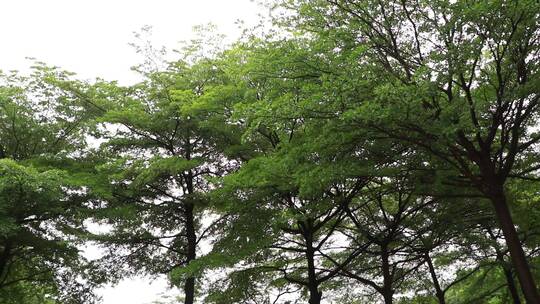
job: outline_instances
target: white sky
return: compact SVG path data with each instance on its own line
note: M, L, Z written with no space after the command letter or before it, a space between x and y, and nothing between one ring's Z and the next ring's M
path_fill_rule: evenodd
M31 63L24 57L33 57L39 60L77 73L80 78L93 79L98 76L110 80L119 80L124 83L136 80L136 74L128 69L142 60L128 44L135 41L133 33L146 25L152 26L153 39L156 46L164 45L170 48L178 46L177 42L192 38L192 26L212 23L218 26L219 31L234 39L241 35L236 20L243 20L248 26L256 23L258 19L257 14L264 12L255 2L247 0L86 0L1 0L0 5L0 69L7 70L14 69L24 71Z
M176 47L178 41L189 40L192 36L192 26L211 23L218 26L218 31L225 34L231 39L236 39L241 33L236 23L239 19L245 21L246 26L254 25L258 19L257 15L265 11L250 0L88 0L1 0L0 8L0 69L26 71L31 63L25 57L33 57L48 64L58 66L77 73L79 78L92 79L99 77L109 80L118 80L122 83L130 83L137 80L137 75L129 69L133 66L142 60L128 44L135 41L133 33L146 25L152 26L153 40L156 46L164 45L170 48ZM166 283L163 278L151 283L148 278L137 278L123 281L118 285L100 290L104 304L147 304L160 298L159 294L166 291Z

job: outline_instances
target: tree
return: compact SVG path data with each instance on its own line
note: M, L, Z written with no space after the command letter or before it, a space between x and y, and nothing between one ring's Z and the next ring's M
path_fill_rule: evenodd
M365 102L350 113L351 124L363 128L367 127L378 131L383 136L408 143L425 150L457 169L459 173L452 182L458 185L469 184L491 201L504 236L525 298L531 303L540 302L540 297L523 249L519 241L509 208L506 185L511 178L537 179L538 161L535 151L540 139L534 127L536 122L540 97L538 90L539 7L536 1L484 1L475 3L438 1L423 2L413 1L366 1L330 0L326 1L285 1L285 5L300 13L292 17L294 26L340 44L333 52L357 55L354 64L364 71L364 78L375 84L371 101L357 96Z
M216 247L215 254L227 254L235 256L236 265L240 265L254 257L253 270L268 273L273 279L274 284L281 282L294 285L305 289L310 303L322 303L322 287L335 277L343 266L348 263L358 254L358 250L343 258L330 259L328 255L347 244L336 243L337 229L345 217L344 207L348 205L365 183L365 177L353 177L354 168L345 169L334 162L332 169L321 161L312 162L296 149L290 149L283 143L280 150L276 155L263 156L252 159L237 173L227 178L225 182L226 191L232 192L237 197L230 200L233 205L227 209L237 214L238 220L225 233L224 238ZM326 172L326 180L315 180L310 177ZM244 219L254 215L260 217L257 221L251 220L247 224ZM239 238L239 228L248 232L248 236ZM250 251L245 252L249 245ZM288 155L280 157L281 153Z
M356 241L369 244L358 257L341 272L343 276L357 281L373 289L383 297L384 303L389 304L393 303L395 294L410 278L412 273L416 272L423 263L423 256L413 250L409 250L411 246L416 240L415 235L411 233L412 228L419 219L425 209L432 208L435 203L433 199L428 197L418 197L415 193L411 178L403 177L381 177L372 181L355 203L348 207L347 211L350 221L347 234Z
M107 139L103 147L111 157L109 163L103 166L103 174L108 175L111 190L103 199L107 201L106 210L101 218L112 225L112 231L98 238L125 255L111 252L108 258L121 264L126 264L135 269L143 269L150 274L169 274L173 283L184 283L185 303L194 303L196 295L196 279L200 274L191 274L180 270L196 260L198 249L211 234L215 226L222 218L213 219L206 196L215 186L213 179L219 177L236 168L234 160L241 151L234 148L239 145L238 126L227 124L230 104L242 91L228 85L227 79L213 60L205 59L191 64L181 61L171 63L166 71L152 71L144 73L145 81L132 87L109 89L111 101L102 119L104 133Z
M76 97L62 90L59 84L71 82L68 73L39 64L33 68L33 74L27 77L19 76L14 73L1 75L2 84L0 91L0 298L21 303L51 303L59 301L66 303L94 302L95 298L91 290L104 280L103 275L93 264L82 257L78 245L86 232L83 221L88 217L90 194L83 189L85 177L92 172L94 164L89 159L84 134L92 117L85 105L77 102Z

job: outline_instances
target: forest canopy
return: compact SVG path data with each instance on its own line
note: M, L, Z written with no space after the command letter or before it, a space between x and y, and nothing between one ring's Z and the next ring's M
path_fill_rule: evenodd
M99 303L95 289L134 275L164 276L183 295L170 303L367 303L439 303L540 304L540 4L537 0L495 1L273 0L270 29L225 46L200 39L182 50L176 60L161 60L153 48L138 48L148 59L135 68L143 80L130 86L107 80L80 81L75 74L37 62L29 75L0 73L0 303L57 304ZM85 256L84 246L100 247L99 258Z

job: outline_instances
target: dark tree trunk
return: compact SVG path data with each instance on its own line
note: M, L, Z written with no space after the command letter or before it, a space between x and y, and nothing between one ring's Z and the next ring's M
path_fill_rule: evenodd
M185 221L186 219L185 227L186 231L187 243L186 264L188 264L196 258L196 254L197 238L195 229L194 210L194 206L192 202L190 202L188 197L188 201L185 206ZM184 290L185 292L185 304L193 304L195 297L195 278L193 277L186 278ZM194 192L194 186L193 173L190 171L188 171L186 180L187 192L191 196ZM188 152L185 159L190 159L190 155Z
M392 286L393 280L390 268L389 255L387 244L383 244L381 247L382 273L383 271L383 286L382 290L385 304L393 304L393 291Z
M7 239L4 243L4 247L1 254L0 255L0 289L7 278L6 268L11 257L12 244L11 240Z
M512 272L511 268L507 265L503 265L504 274L507 281L507 285L514 304L521 304L520 296L519 295Z
M528 304L540 304L540 296L537 289L525 255L512 220L505 196L504 190L500 187L490 198L495 209L496 215L502 230L507 246L509 250L513 266L516 271L521 287L521 289Z
M318 282L316 274L315 263L314 257L315 253L313 246L313 234L310 223L304 226L304 236L306 243L306 258L308 266L308 282L309 300L309 304L321 304L322 292L318 290Z
M187 248L186 263L187 264L192 261L196 258L196 244L197 240L196 237L194 219L193 208L193 204L187 204L185 213L186 221ZM184 289L185 293L185 304L193 304L195 296L195 278L193 277L186 278Z
M425 259L428 265L430 274L433 282L436 293L436 296L440 304L445 304L445 300L444 291L442 290L438 280L432 260L430 256L429 257L429 252L425 252Z

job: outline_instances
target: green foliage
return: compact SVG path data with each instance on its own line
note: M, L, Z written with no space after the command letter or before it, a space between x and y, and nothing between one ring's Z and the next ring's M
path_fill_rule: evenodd
M88 217L89 205L92 195L86 190L88 177L94 169L95 163L85 156L92 154L86 147L85 135L91 128L91 119L95 116L86 105L61 86L71 84L68 73L38 63L31 76L24 77L14 74L2 75L0 121L0 293L3 303L68 303L93 302L96 296L92 294L93 288L104 280L102 272L81 256L78 246L86 233L83 222Z
M526 285L528 267L538 283L540 236L538 200L540 79L539 68L539 1L418 1L281 0L273 3L275 32L262 37L249 37L225 49L218 35L204 35L205 28L199 28L201 36L183 48L180 61L157 62L164 52L147 45L135 48L147 58L136 69L144 80L128 87L97 79L93 84L72 80L73 74L38 63L32 75L0 74L0 301L4 303L87 303L95 300L91 290L100 284L134 274L167 275L171 285L184 289L184 297L170 301L221 303L289 303L295 301L349 303L516 303L534 299L534 285ZM107 250L99 261L86 261L77 247L90 240ZM84 227L89 222L103 224L107 231L91 234Z

